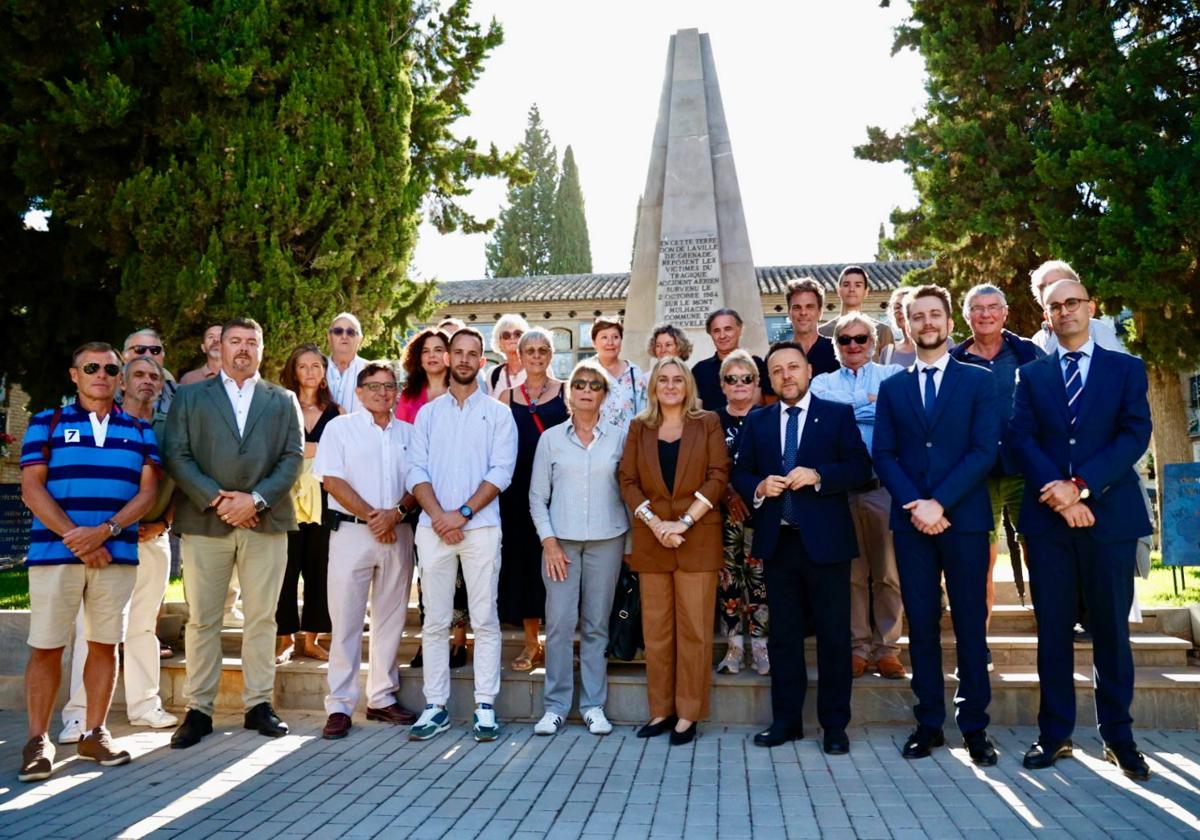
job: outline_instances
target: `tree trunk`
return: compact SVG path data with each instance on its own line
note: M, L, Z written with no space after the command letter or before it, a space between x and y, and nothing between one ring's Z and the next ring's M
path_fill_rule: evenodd
M1163 494L1163 467L1168 463L1191 463L1192 455L1185 408L1185 396L1178 371L1147 365L1147 371L1149 383L1148 396L1153 424L1151 450L1153 454L1157 492L1156 510L1160 519Z

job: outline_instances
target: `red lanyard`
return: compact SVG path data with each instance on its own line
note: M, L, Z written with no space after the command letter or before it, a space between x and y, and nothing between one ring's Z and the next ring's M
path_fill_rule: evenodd
M536 401L530 399L528 392L524 383L519 386L523 396L526 400L534 423L539 433L539 435L545 431L545 426L538 414ZM545 391L547 386L543 386L542 392L539 394L539 398Z

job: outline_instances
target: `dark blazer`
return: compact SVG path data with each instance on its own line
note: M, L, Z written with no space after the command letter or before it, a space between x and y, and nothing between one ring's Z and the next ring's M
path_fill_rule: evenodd
M1051 481L1078 477L1086 483L1091 495L1085 502L1095 515L1094 536L1104 540L1134 540L1152 532L1134 465L1149 446L1152 426L1147 396L1147 378L1144 363L1136 357L1095 347L1082 394L1079 418L1072 432L1060 359L1058 352L1020 367L1008 442L1017 455L1026 479L1021 514L1021 531L1034 536L1055 527L1068 527L1061 516L1039 501L1040 488Z
M815 469L822 478L820 492L809 486L799 492L796 500L800 538L813 562L829 564L847 561L858 555L858 547L846 495L847 491L864 484L871 478L871 461L857 426L851 406L820 399L813 396L800 438L797 464ZM767 475L784 475L780 429L782 402L752 412L746 419L740 435L732 479L735 489L751 505L759 482ZM770 561L777 545L782 517L782 496L765 499L756 513L751 555Z
M303 427L297 400L290 391L259 379L249 407L243 436L238 434L236 419L220 375L179 389L170 407L163 447L165 469L177 484L174 530L182 534L224 536L232 530L208 506L220 489L259 493L268 504L254 530L261 533L285 532L298 529L290 492L303 468Z
M910 515L902 506L918 499L933 498L942 505L952 528L960 532L988 532L994 527L986 478L996 461L1004 414L990 371L962 363L949 358L931 418L926 417L920 379L914 367L883 381L877 398L873 453L875 472L893 497L890 526L893 531L915 531Z
M645 523L633 516L631 568L640 572L671 572L677 569L690 572L717 571L723 564L721 503L728 480L730 461L720 420L715 413L706 411L699 418L685 418L679 451L673 492L669 492L663 478L658 455L658 431L635 419L631 423L619 469L622 498L632 512L649 498L651 511L662 519L675 520L689 509L695 500L694 493L698 492L717 507L705 513L685 535L685 541L677 550L663 547Z

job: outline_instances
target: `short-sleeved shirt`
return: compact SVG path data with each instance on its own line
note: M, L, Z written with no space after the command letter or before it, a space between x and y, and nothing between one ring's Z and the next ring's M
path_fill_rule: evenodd
M51 432L54 410L43 411L31 418L22 446L21 468L43 465L48 467L46 488L71 521L80 526L95 526L103 523L119 512L138 493L143 468L147 463L161 469L161 462L154 433L150 425L126 413L115 405L110 413L102 446L97 444L90 415L75 402L61 408L61 415ZM35 516L32 522L26 565L50 565L82 562L65 546L61 538ZM132 525L104 543L114 563L137 565L138 560L138 528ZM48 444L48 460L43 449Z

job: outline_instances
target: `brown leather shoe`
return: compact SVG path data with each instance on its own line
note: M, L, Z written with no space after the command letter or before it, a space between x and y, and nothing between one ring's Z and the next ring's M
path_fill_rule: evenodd
M876 665L881 676L885 678L895 680L907 678L907 671L896 655L882 656L877 660Z
M47 779L51 775L55 753L55 749L48 735L41 735L30 739L23 748L21 768L18 773L18 780L24 782L41 781Z
M366 715L368 720L385 722L395 725L411 725L416 722L417 716L414 712L407 710L398 703L394 703L390 706L383 708L367 708Z
M867 660L857 655L852 655L851 659L852 671L852 677L856 679L863 676L866 672L868 665Z
M344 738L348 733L352 726L352 722L351 717L343 713L332 713L329 716L322 732L322 737L329 740Z
M119 766L128 763L132 758L128 751L116 749L111 735L105 727L98 726L82 738L77 745L77 754L79 758L94 761L105 767Z

